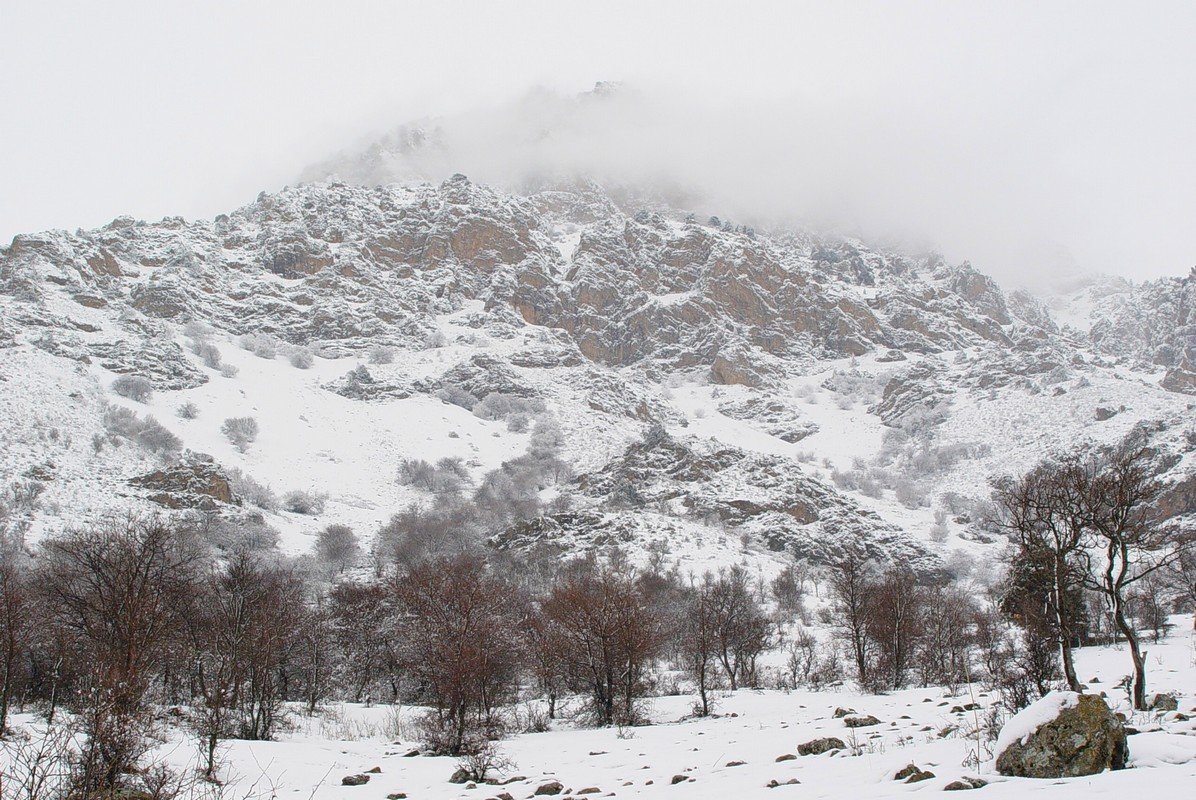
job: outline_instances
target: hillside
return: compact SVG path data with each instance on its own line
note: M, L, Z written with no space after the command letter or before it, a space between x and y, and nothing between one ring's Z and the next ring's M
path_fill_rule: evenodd
M1173 488L1164 515L1178 522L1196 513L1196 423L1190 385L1193 276L1042 299L1004 290L973 267L796 229L757 230L581 183L517 195L456 176L442 183L377 188L323 182L285 189L211 221L117 219L99 230L21 235L0 252L0 480L29 540L118 509L194 511L278 530L284 550L305 551L316 529L346 523L367 539L394 514L413 505L444 506L444 493L395 480L403 460L459 459L461 498L482 487L503 512L470 516L469 528L498 547L524 549L547 543L573 552L619 546L641 560L659 541L692 566L743 560L769 572L790 555L818 560L841 541L882 556L900 553L929 570L970 570L1000 539L984 524L988 478L1022 470L1047 453L1082 441L1113 442L1142 426ZM261 433L242 453L220 431L226 417L254 417ZM118 376L142 376L154 391L143 403L112 391ZM143 430L151 415L177 442ZM307 492L323 503L288 502L291 491Z

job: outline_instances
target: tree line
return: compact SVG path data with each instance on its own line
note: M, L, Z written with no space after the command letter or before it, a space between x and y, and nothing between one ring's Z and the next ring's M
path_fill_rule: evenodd
M349 569L361 553L347 527L331 525L317 538L314 558L287 560L253 531L230 535L228 524L159 517L114 519L47 538L31 551L8 542L0 554L0 733L15 708L35 708L48 719L69 717L84 744L71 759L72 790L98 796L123 791L153 744L151 734L164 709L192 734L203 755L202 773L215 780L223 740L274 738L295 703L313 713L329 699L426 705L418 730L428 752L476 757L512 728L515 704L533 700L522 729L544 728L560 713L593 725L632 725L644 721L644 698L667 692L691 691L698 716L713 712L719 690L763 686L819 688L854 679L865 691L889 691L913 684L959 686L978 681L998 691L1013 712L1062 682L1078 688L1071 649L1090 635L1101 608L1132 654L1134 704L1145 705L1145 659L1141 631L1158 625L1169 599L1196 600L1196 564L1187 535L1159 525L1149 510L1159 491L1146 449L1127 445L1046 461L1020 478L996 482L994 497L1013 542L1003 583L983 588L845 550L835 562L817 567L796 561L768 580L737 565L695 576L667 563L667 547L652 547L647 567L635 567L619 551L565 560L554 550L518 555L486 549L464 537L452 547L388 548L391 559L371 570ZM761 667L762 656L779 649L786 659L781 669Z

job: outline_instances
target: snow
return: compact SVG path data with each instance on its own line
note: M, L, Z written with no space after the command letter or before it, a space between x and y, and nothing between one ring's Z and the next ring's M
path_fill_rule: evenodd
M689 290L687 291L652 295L651 300L661 306L671 306L678 305L699 296L699 292L695 290Z
M566 264L571 264L576 251L581 239L582 233L579 231L562 235L562 236L553 242Z
M1056 719L1063 710L1076 707L1079 701L1079 693L1067 691L1052 691L1022 710L1008 721L1001 730L994 748L994 756L998 757L1014 743L1025 744L1038 729Z
M644 706L652 724L640 727L587 729L559 719L546 732L515 734L499 744L514 764L505 777L525 776L505 786L471 788L447 783L457 761L447 757L403 757L416 744L414 722L424 709L406 706L330 704L312 718L292 709L292 725L274 742L229 741L222 754L223 797L271 796L337 800L354 797L379 798L397 792L430 800L482 799L506 791L518 798L529 798L540 784L555 778L574 793L591 786L623 798L648 800L781 797L867 800L939 792L952 780L975 775L988 782L981 796L1005 799L1083 800L1121 797L1147 789L1164 797L1185 797L1196 784L1196 722L1180 722L1127 709L1123 694L1111 688L1129 666L1125 647L1090 647L1076 650L1078 670L1092 680L1092 692L1109 686L1109 703L1142 732L1129 738L1130 769L1063 781L1008 778L995 773L993 748L973 733L996 698L978 686L951 692L940 687L906 689L882 695L865 695L846 687L827 692L756 690L718 693L712 718L692 717L693 694L651 698ZM1172 617L1173 633L1150 649L1151 683L1154 690L1178 692L1183 711L1196 708L1196 643L1190 615ZM1055 693L1013 719L1008 734L1011 738L1042 723L1070 700L1067 693ZM172 728L156 754L180 769L198 763L194 740ZM844 739L846 751L777 762L779 756L796 753L797 744L828 735ZM831 715L838 706L879 717L882 725L853 731ZM907 785L892 778L910 762L935 774L934 779ZM341 787L342 776L361 773L380 767L364 788ZM978 702L982 711L958 713L952 707ZM767 788L769 781L786 782L794 778L801 783ZM33 718L22 713L15 721L29 726ZM692 779L674 785L675 774Z

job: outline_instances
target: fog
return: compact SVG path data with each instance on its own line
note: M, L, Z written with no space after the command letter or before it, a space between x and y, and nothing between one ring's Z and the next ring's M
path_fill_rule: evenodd
M688 208L753 224L792 221L944 251L1012 283L1045 283L1081 271L1110 272L1137 279L1184 274L1196 261L1196 5L1188 3L756 3L467 3L445 2L16 4L0 3L6 45L0 52L0 242L21 231L99 226L117 215L211 217L288 183L339 151L350 153L403 123L421 119L443 130L447 149L417 165L430 176L458 170L479 181L521 185L530 176L586 173L611 182L665 186ZM576 100L597 81L620 81L615 96Z

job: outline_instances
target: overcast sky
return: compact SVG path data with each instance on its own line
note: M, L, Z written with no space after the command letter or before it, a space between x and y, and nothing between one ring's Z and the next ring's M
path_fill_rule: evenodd
M1186 274L1196 254L1196 3L902 2L864 3L740 2L390 2L70 2L0 0L0 242L21 231L98 226L118 215L212 217L292 181L309 164L407 120L508 104L538 85L566 93L588 89L596 80L620 80L640 88L653 107L652 130L628 143L613 132L603 158L625 151L632 167L658 162L705 185L710 200L746 214L766 209L842 219L858 230L924 240L1015 283L1068 264L1135 277Z

